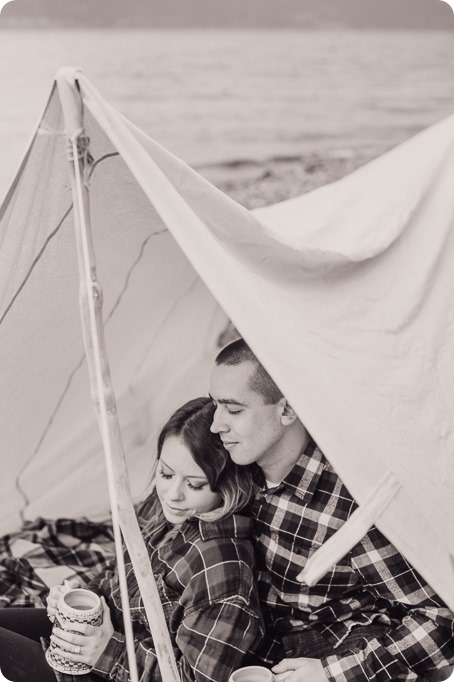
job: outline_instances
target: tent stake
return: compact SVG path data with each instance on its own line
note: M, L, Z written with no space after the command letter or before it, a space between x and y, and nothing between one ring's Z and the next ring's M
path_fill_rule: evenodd
M131 559L152 635L161 675L164 682L179 682L179 674L161 602L152 571L149 556L139 527L132 500L116 407L116 403L111 381L102 320L102 289L96 278L95 260L91 240L89 217L89 199L87 183L82 181L87 167L88 143L81 127L68 134L71 145L70 158L71 183L74 201L74 214L79 265L81 279L80 298L82 327L91 387L91 394L98 420L105 454L119 577L131 682L138 682L138 678L130 613L120 528ZM77 95L73 91L72 98Z

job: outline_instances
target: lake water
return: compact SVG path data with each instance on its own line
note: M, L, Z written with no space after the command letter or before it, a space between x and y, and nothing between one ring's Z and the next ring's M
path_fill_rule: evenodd
M55 71L62 65L80 66L104 97L141 128L193 165L231 160L294 155L317 151L323 155L356 153L375 154L394 145L454 110L454 32L358 32L262 31L104 30L13 31L1 30L0 35L0 141L1 147L0 194L4 193L19 160L33 126L43 108Z

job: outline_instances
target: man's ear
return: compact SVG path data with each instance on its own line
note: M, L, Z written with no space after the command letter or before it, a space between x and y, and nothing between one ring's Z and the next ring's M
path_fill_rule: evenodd
M280 402L281 406L281 421L282 425L286 426L291 424L295 422L298 418L295 412L292 407L285 398L282 398Z

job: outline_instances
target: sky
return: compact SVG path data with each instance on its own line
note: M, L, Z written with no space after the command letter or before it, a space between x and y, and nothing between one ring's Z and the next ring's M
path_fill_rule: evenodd
M448 29L452 27L453 13L452 7L442 0L227 0L135 0L12 0L5 5L0 18L0 27L4 28L21 26L46 27L52 26L97 27L124 27L128 26L149 27L207 27L211 26L257 28L263 27L322 28L369 28Z

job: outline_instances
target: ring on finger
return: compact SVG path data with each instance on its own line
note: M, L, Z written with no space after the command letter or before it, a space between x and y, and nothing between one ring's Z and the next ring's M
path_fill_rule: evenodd
M80 655L81 651L81 647L80 645L76 645L74 649L74 654L79 655Z

